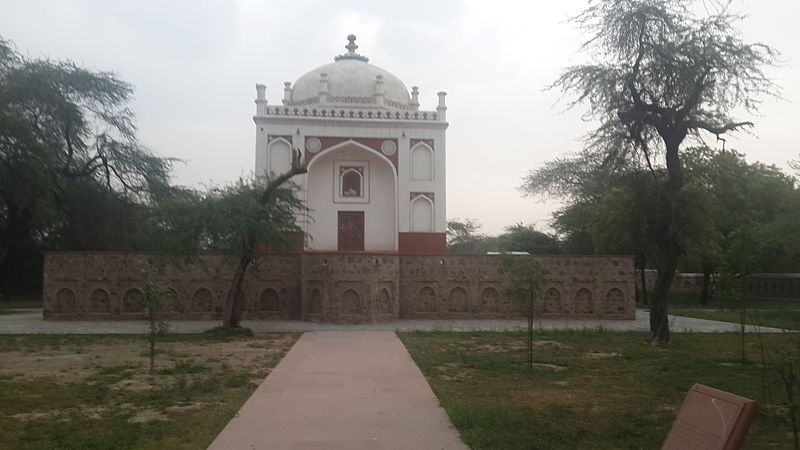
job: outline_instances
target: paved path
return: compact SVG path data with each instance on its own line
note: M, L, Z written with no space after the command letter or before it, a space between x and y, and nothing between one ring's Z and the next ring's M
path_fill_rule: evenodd
M423 376L396 335L386 331L330 331L305 333L212 443L209 449L220 450L255 449L327 450L392 449L466 449Z
M242 325L252 329L255 333L274 332L345 331L363 330L378 331L491 331L524 330L527 326L525 320L401 320L377 324L346 325L340 324L325 324L297 321L243 321ZM146 334L145 321L43 321L40 310L30 310L22 313L0 315L0 335L6 334ZM536 320L535 327L542 329L602 329L618 331L649 331L649 312L638 310L635 320L594 320L546 319ZM672 332L739 332L739 324L675 316L670 316L670 328ZM177 320L170 322L170 332L183 334L196 333L218 326L220 321L189 321ZM781 329L762 327L760 331L766 333L782 332ZM755 331L754 327L748 326L749 333Z

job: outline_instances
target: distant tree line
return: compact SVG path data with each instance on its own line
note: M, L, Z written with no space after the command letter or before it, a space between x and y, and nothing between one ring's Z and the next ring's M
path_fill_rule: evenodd
M679 200L681 207L673 219L675 236L685 250L679 266L681 271L704 273L703 301L707 299L712 275L724 272L742 274L758 272L800 272L800 246L796 239L800 229L800 191L796 177L774 166L747 162L743 154L730 150L716 150L706 147L692 147L683 151L684 184ZM629 254L635 256L637 269L656 268L657 241L660 237L659 219L664 212L659 193L667 176L664 168L630 164L609 169L603 160L585 152L551 161L528 175L522 188L526 193L551 195L566 202L555 214L552 223L558 243L565 253L602 254Z
M747 161L744 155L733 150L722 150L702 146L685 149L683 153L685 185L683 189L681 214L676 217L676 234L685 250L679 266L681 271L706 274L703 292L706 301L712 276L724 272L743 274L762 272L800 272L800 184L795 176L773 165ZM635 256L637 269L655 268L657 230L653 224L663 212L658 193L666 176L664 168L629 165L609 170L589 153L579 153L549 162L526 177L522 189L527 195L550 195L564 202L564 206L555 212L551 221L552 233L536 230L534 226L520 223L507 227L503 233L495 236L481 232L481 226L475 219L455 219L448 221L448 251L459 254L522 251L532 254L625 254Z
M15 50L12 43L0 37L0 300L20 295L35 296L41 290L43 251L87 250L144 251L188 257L204 251L222 251L237 256L244 271L253 257L256 243L264 243L274 248L283 244L289 234L301 231L294 220L303 207L296 194L296 187L287 180L306 169L295 163L290 172L271 179L255 178L242 179L228 186L191 189L171 184L171 166L180 161L156 155L139 142L131 102L134 88L113 73L88 70L72 62L26 57ZM239 286L233 286L226 305L226 325L238 326Z
M486 234L481 232L482 225L474 219L448 219L447 228L448 252L456 254L485 254L489 252L526 252L530 254L558 254L563 253L562 245L557 236L536 230L534 226L519 223L506 227L504 233L495 236Z

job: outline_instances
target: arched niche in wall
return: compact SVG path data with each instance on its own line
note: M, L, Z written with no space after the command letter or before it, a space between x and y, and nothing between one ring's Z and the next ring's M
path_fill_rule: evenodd
M343 198L364 198L364 183L363 168L359 167L340 167L339 184L339 196Z
M322 295L319 289L314 288L312 291L310 298L310 313L317 314L322 313L323 308Z
M468 294L462 287L456 287L452 289L448 298L448 312L467 312L469 307Z
M259 298L258 307L259 311L268 312L280 312L280 299L278 294L275 290L271 288L266 288L261 294Z
M165 311L182 312L180 303L176 289L168 287L164 293L164 303L163 308Z
M591 314L593 311L593 305L592 292L588 289L584 288L580 288L575 294L575 298L574 309L576 313L581 314Z
M425 286L419 291L415 304L415 312L432 312L436 311L436 293L431 287Z
M544 295L544 311L547 313L563 313L562 296L559 290L552 287L547 289Z
M388 289L384 288L380 290L377 298L376 311L382 313L387 313L391 311L391 296Z
M126 291L123 297L123 307L122 309L123 313L135 313L144 312L145 310L144 294L140 289L136 288L131 288Z
M411 170L412 180L419 181L433 181L434 165L433 150L426 143L420 143L411 148Z
M352 289L347 289L342 295L340 303L341 312L345 314L357 314L361 313L361 299L359 293Z
M498 292L496 288L491 287L487 287L482 291L481 296L481 312L490 312L494 313L499 311L500 301L499 302L500 297Z
M193 293L192 297L192 301L191 308L193 312L211 312L213 309L213 296L209 289L203 288L199 288Z
M625 314L625 296L622 290L618 288L611 288L607 293L605 299L605 314Z
M434 227L433 225L434 215L433 211L434 207L432 199L425 195L418 195L412 199L411 210L411 232L433 232Z
M269 143L269 171L275 174L279 174L287 172L291 166L291 144L284 139L278 138Z
M58 313L65 313L74 312L75 308L75 295L73 291L67 288L62 288L56 293L55 298L55 304L54 311Z

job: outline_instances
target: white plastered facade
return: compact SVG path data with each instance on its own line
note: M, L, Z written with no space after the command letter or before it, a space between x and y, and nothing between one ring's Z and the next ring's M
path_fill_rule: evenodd
M397 252L400 233L446 233L446 119L445 92L438 93L438 106L434 111L419 110L418 91L415 86L410 94L400 80L382 69L368 63L366 58L355 53L354 37L350 36L349 52L336 58L336 62L323 66L304 75L295 84L300 91L293 90L290 83L284 84L282 104L272 106L267 101L265 85L257 85L257 112L254 118L256 129L256 174L273 175L288 170L292 152L299 152L309 171L292 179L302 187L302 197L309 209L308 217L299 219L308 235L306 251L341 251L337 219L340 211L363 211L364 252ZM350 183L357 183L358 176L363 176L363 187L343 191L341 176L351 171Z

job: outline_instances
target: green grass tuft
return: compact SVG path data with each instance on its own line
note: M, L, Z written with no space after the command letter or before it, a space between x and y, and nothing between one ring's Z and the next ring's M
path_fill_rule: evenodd
M748 437L747 448L787 448L790 430L786 413L772 407L786 404L778 374L773 370L762 371L756 336L750 335L746 343L747 364L741 364L741 342L738 334L675 334L668 347L651 347L646 333L535 331L534 370L525 365L525 333L399 333L400 337L423 372L465 442L473 449L501 449L524 448L559 449L595 448L608 449L630 448L659 449L689 389L696 382L757 400L763 407ZM768 349L800 348L796 335L761 335Z
M220 326L204 331L203 336L220 339L242 337L249 337L254 336L252 329L241 327L230 328L232 327L224 327Z

